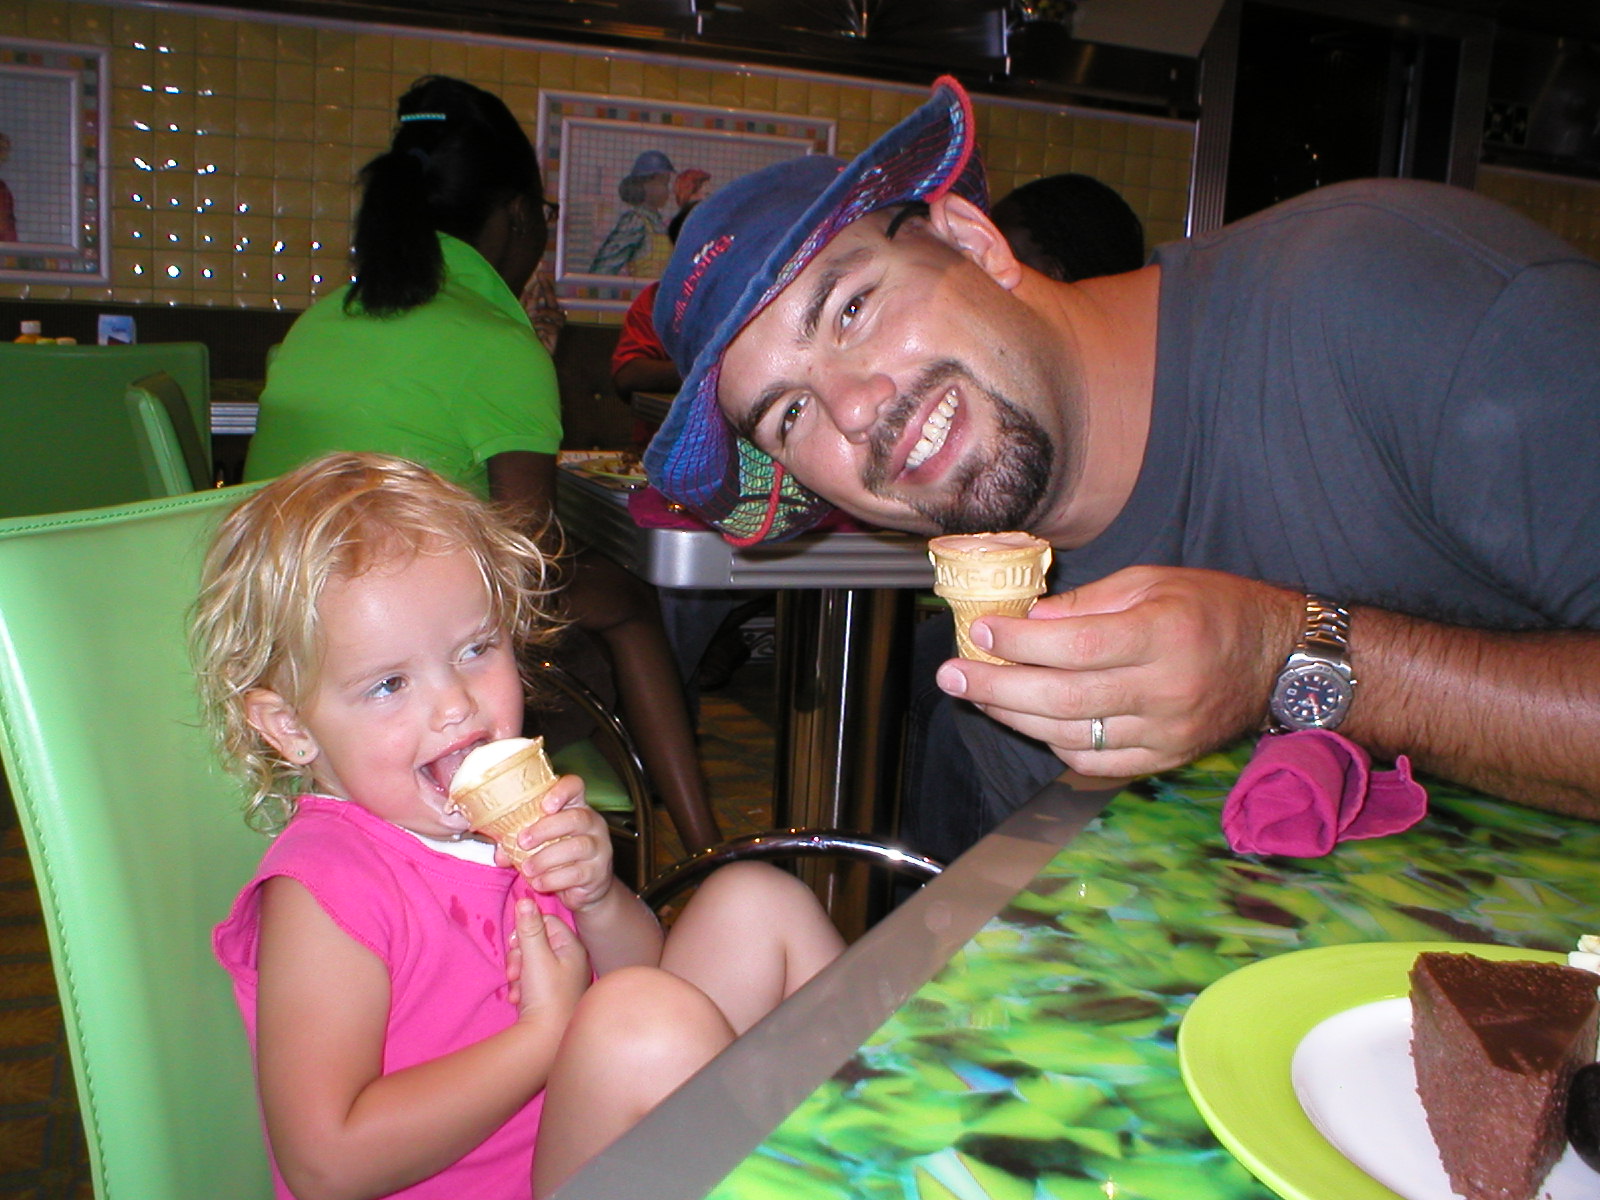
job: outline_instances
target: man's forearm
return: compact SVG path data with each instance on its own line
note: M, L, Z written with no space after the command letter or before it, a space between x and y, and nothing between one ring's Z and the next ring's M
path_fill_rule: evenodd
M1407 754L1419 768L1500 797L1548 810L1600 820L1600 633L1572 631L1505 633L1446 626L1372 609L1353 610L1352 657L1359 681L1358 698L1342 731L1382 755Z

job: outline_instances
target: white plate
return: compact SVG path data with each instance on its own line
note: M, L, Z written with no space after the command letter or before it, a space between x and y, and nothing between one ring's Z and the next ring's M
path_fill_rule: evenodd
M1406 1200L1455 1200L1431 1137L1415 1087L1415 1075L1409 1049L1411 1014L1409 1000L1403 997L1363 1004L1327 1018L1310 1030L1298 1045L1290 1065L1294 1091L1311 1122L1336 1149L1364 1171ZM1596 1200L1600 1195L1600 1178L1569 1147L1538 1193L1542 1200Z

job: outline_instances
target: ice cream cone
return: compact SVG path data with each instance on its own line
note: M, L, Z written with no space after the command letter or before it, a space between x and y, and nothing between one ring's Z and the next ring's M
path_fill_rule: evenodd
M544 816L540 801L557 777L544 752L542 738L518 739L492 743L477 749L464 760L450 787L450 805L466 817L472 830L494 839L518 866L531 853L518 845L518 834Z
M929 541L929 557L935 569L934 592L948 601L955 619L958 655L977 661L1003 663L1008 661L973 645L968 634L972 620L985 615L1024 616L1044 591L1053 551L1048 543L1025 532L1009 532L942 536Z

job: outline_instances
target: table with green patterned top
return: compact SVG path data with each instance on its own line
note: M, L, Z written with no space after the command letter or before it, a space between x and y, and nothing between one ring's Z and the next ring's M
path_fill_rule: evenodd
M1454 941L1567 951L1581 933L1600 930L1600 824L1540 813L1430 781L1430 814L1403 835L1343 843L1325 858L1299 859L1235 855L1220 832L1221 804L1252 748L1247 744L1125 790L960 948L709 1192L715 1200L1260 1200L1273 1196L1209 1132L1180 1075L1176 1036L1195 995L1236 968L1288 951L1346 943Z

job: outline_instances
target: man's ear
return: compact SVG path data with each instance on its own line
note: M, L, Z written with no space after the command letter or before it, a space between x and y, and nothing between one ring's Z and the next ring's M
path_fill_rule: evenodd
M970 259L989 274L1005 289L1013 290L1022 279L1022 268L1005 237L978 206L956 194L948 193L928 204L929 212L928 222L931 232Z
M314 739L304 728L295 710L281 695L269 689L257 688L246 692L243 703L246 720L287 762L300 766L308 765L317 758L320 751Z

